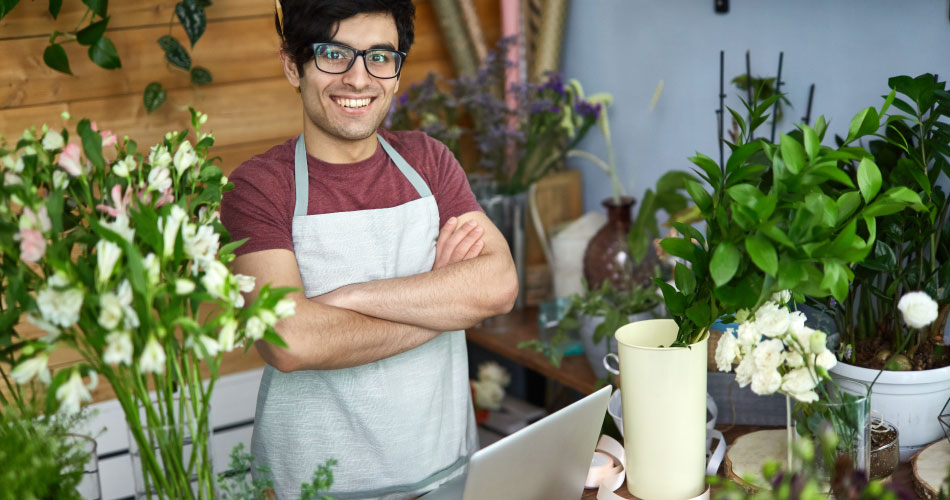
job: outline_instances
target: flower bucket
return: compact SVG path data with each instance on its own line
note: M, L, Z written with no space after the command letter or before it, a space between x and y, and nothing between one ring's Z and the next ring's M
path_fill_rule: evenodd
M679 329L673 320L659 319L631 323L619 328L615 335L618 344L622 391L622 413L625 436L626 474L628 491L636 497L654 500L681 500L698 496L705 491L706 447L706 372L707 338L685 348L659 347L672 345Z

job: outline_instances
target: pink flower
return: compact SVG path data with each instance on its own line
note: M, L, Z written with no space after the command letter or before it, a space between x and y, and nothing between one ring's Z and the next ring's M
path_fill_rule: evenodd
M102 147L108 147L114 145L117 141L116 135L110 130L106 130L101 133L102 139ZM94 120L91 124L91 129L98 132L98 128L96 123Z
M79 145L71 143L64 147L60 155L58 163L63 169L73 177L77 177L82 174L81 160L80 157L81 151Z
M46 240L42 233L34 229L22 228L16 238L20 240L21 259L26 262L31 263L39 261L45 253L46 247Z
M38 213L33 211L29 206L24 207L20 225L27 228L46 232L51 229L51 221L49 217L47 208L45 204L40 206Z
M121 214L126 215L131 202L133 191L131 186L127 187L124 195L122 194L121 185L118 184L112 187L111 195L113 202L114 208L104 204L100 204L96 206L97 209L114 217L117 217Z
M167 188L156 201L156 204L154 208L158 208L175 200L172 188ZM152 192L145 189L141 189L138 196L141 203L146 204L151 203L152 197Z

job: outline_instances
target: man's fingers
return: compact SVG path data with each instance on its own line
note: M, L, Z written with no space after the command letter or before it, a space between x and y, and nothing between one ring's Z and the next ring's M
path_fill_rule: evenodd
M464 260L467 255L470 251L475 243L480 241L484 231L481 227L474 227L463 237L455 247L451 257L451 262L454 263Z
M445 247L448 240L456 230L457 222L457 218L452 216L440 230L439 236L436 245L436 260L433 267L441 267L448 260L448 256L444 252Z
M468 252L461 260L468 260L476 257L480 255L480 253L484 246L483 240L478 240L473 244Z

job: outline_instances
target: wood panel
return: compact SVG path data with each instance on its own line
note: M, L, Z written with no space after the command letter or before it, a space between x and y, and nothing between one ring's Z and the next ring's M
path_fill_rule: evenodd
M55 22L49 13L47 0L21 0L11 13L0 21L0 39L31 37L48 37L53 30L66 31L75 28L87 10L85 5L78 0L65 0ZM110 30L121 28L130 28L161 25L167 27L170 21L178 22L174 17L174 10L177 0L114 0L109 2ZM273 21L274 3L266 0L218 0L205 10L208 21L253 16L268 16Z

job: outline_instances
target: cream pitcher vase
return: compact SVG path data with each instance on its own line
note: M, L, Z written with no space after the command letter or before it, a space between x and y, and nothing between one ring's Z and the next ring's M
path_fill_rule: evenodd
M627 464L626 475L628 491L637 498L653 500L682 500L709 497L705 482L707 436L706 421L706 381L707 337L687 347L666 347L674 342L679 328L673 320L658 319L630 323L618 329L615 335L618 347L622 393L622 418L624 431L624 446Z

